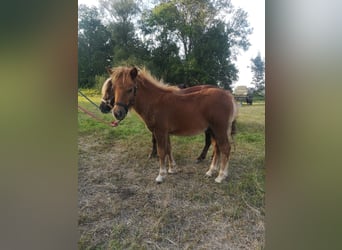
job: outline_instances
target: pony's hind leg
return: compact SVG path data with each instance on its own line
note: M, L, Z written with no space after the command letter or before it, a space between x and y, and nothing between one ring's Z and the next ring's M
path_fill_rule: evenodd
M210 167L208 168L210 169L206 172L206 176L211 177L213 173L216 169L218 169L219 164L221 155L220 150L215 140L213 139L214 148L214 152Z
M225 179L228 177L229 158L229 156L227 157L228 156L223 156L221 160L221 164L219 173L217 177L215 178L215 182L220 183Z
M219 147L221 152L221 158L219 174L215 180L215 182L220 183L228 176L228 171L230 155L231 147L229 141L230 140L225 140L219 143Z
M222 134L224 133L220 133L221 135L217 143L221 152L221 164L219 174L215 180L215 182L220 183L228 176L228 170L230 157L231 147L232 143L234 146L234 152L235 150L235 144L233 136L234 135L236 134L236 127L237 107L235 102L233 98L232 103L232 113L228 120L228 126L226 135Z
M205 135L205 144L203 149L199 157L197 158L196 163L199 163L205 159L208 151L211 144L211 142L212 132L210 128L208 128L207 130L206 128Z

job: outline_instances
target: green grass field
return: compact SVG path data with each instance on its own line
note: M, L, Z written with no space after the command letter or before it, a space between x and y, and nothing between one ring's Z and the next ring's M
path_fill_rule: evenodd
M205 161L195 165L195 160L204 146L204 134L191 137L171 137L172 150L180 172L174 175L168 175L164 183L157 185L154 181L160 168L156 159L147 159L151 149L151 134L133 110L115 129L103 124L80 112L78 116L79 130L79 228L81 233L79 249L228 249L233 248L260 249L264 247L265 185L265 169L264 165L265 149L265 102L257 102L252 105L241 105L237 124L236 149L231 156L228 180L220 184L215 183L213 178L205 178L204 176L210 164L211 148ZM111 114L102 114L83 97L79 97L79 104L93 112L99 117L109 122L114 120ZM84 91L94 102L100 103L100 97L95 91Z

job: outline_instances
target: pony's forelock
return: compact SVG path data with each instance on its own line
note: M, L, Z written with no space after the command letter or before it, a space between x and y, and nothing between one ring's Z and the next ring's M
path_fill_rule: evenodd
M127 67L119 66L120 67L116 67L112 69L111 79L113 80L113 84L115 81L116 83L118 79L122 78L123 82L125 82L126 78L130 76L129 75L131 69Z

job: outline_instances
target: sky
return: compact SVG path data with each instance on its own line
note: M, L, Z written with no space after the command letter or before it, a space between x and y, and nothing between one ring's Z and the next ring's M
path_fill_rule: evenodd
M237 8L240 7L248 13L248 20L250 25L253 29L253 33L249 37L251 45L248 51L240 51L240 56L239 54L235 63L239 71L239 80L232 85L234 86L245 85L251 87L254 85L250 85L253 75L250 68L251 64L251 58L255 58L259 51L263 60L265 60L265 0L231 0L233 6ZM85 4L89 6L94 5L98 7L98 0L78 0L78 4Z
M251 45L247 52L241 51L240 55L238 56L236 64L239 70L239 78L238 82L233 85L237 86L239 85L254 86L249 84L252 80L252 73L250 68L251 62L251 58L255 58L258 54L259 51L261 56L265 62L265 0L231 0L233 5L237 8L238 6L248 13L248 20L252 28L253 26L253 32L249 37Z

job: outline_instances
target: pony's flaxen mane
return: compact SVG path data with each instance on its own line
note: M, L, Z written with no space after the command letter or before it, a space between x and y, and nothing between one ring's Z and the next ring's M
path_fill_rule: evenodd
M144 81L147 81L157 87L168 91L172 91L179 90L179 88L178 87L166 84L152 76L150 72L144 67L145 68L137 68L138 70L138 80L140 79L143 85ZM113 72L111 76L114 83L118 78L122 77L124 82L126 78L126 77L130 77L129 73L130 73L131 68L125 67L117 67L112 69Z
M159 80L157 80L153 75L152 77L151 73L145 68L139 70L139 76L144 79L148 81L154 85L165 90L171 91L178 90L180 89L178 87L166 84Z

